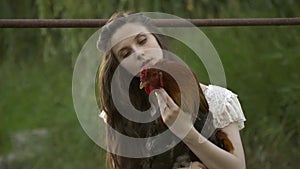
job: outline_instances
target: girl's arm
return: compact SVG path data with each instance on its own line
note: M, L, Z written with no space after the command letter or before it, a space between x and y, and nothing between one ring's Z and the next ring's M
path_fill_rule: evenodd
M228 137L231 141L234 147L233 155L232 154L218 147L209 141L205 138L194 128L189 114L187 113L179 113L181 112L179 108L169 95L162 89L161 89L156 92L160 106L163 110L161 115L163 120L166 125L168 125L171 131L180 138L182 138L184 142L204 164L210 169L244 169L246 168L243 148L242 143L240 136L238 127L236 123L232 123L222 129L222 131L226 133ZM187 135L183 134L187 132Z
M242 143L239 132L239 130L236 123L231 123L231 124L222 129L228 136L232 143L234 147L233 154L223 150L204 138L194 127L191 130L183 140L188 147L192 150L197 157L201 159L204 164L210 169L246 169L244 153Z

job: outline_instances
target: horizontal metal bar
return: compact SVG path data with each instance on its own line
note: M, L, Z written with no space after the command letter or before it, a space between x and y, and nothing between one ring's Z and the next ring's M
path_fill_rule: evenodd
M104 25L107 21L107 19L0 19L0 28L99 28ZM291 25L300 25L300 18L298 17L296 18L246 18L224 19L186 19L196 26L210 27L211 26L268 26ZM189 27L193 25L187 24L187 22L183 20L175 19L153 19L152 21L156 26L165 27Z
M0 19L0 28L95 28L99 27L103 25L107 22L107 19Z

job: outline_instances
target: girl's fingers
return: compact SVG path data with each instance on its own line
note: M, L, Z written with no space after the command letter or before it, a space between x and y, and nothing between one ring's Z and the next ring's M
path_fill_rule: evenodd
M189 167L185 167L177 168L178 169L207 169L203 164L197 161L195 162L191 162L190 166Z
M168 107L173 110L178 110L178 106L168 94L164 89L159 89L158 92L160 94L166 99L166 102Z
M158 104L161 114L165 113L165 111L167 107L167 103L166 99L159 91L158 89L156 92L155 90L155 94L157 98Z
M192 167L190 168L194 168L201 169L199 168L203 169L207 169L204 164L201 163L197 161L193 162L191 164Z

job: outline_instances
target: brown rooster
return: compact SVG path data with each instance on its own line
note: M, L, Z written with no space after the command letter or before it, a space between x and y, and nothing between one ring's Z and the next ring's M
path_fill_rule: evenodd
M201 89L199 82L194 74L191 70L182 64L167 59L163 59L152 65L148 64L143 67L140 73L140 88L145 90L146 94L150 94L153 90L163 88L180 108L185 112L191 113L195 120L194 125L197 131L201 132L205 123L210 123L205 125L211 127L208 129L203 129L206 131L211 130L206 135L210 141L226 151L231 152L233 151L233 145L225 133L218 129L213 129L211 115L208 108L208 104ZM191 161L202 161L182 142L181 142L168 151L151 159L152 167L150 168L163 169L185 167L187 167ZM167 126L163 124L158 124L156 130L161 131L166 130ZM164 159L168 157L168 160Z

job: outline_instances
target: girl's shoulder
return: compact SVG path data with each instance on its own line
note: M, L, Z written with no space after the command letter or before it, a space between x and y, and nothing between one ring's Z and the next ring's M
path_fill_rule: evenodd
M237 94L234 93L226 88L214 85L208 85L200 84L209 106L209 111L212 113L213 117L213 124L215 128L223 128L230 124L230 123L237 122L238 124L239 129L245 128L244 127L244 121L246 121L240 102L239 102Z

